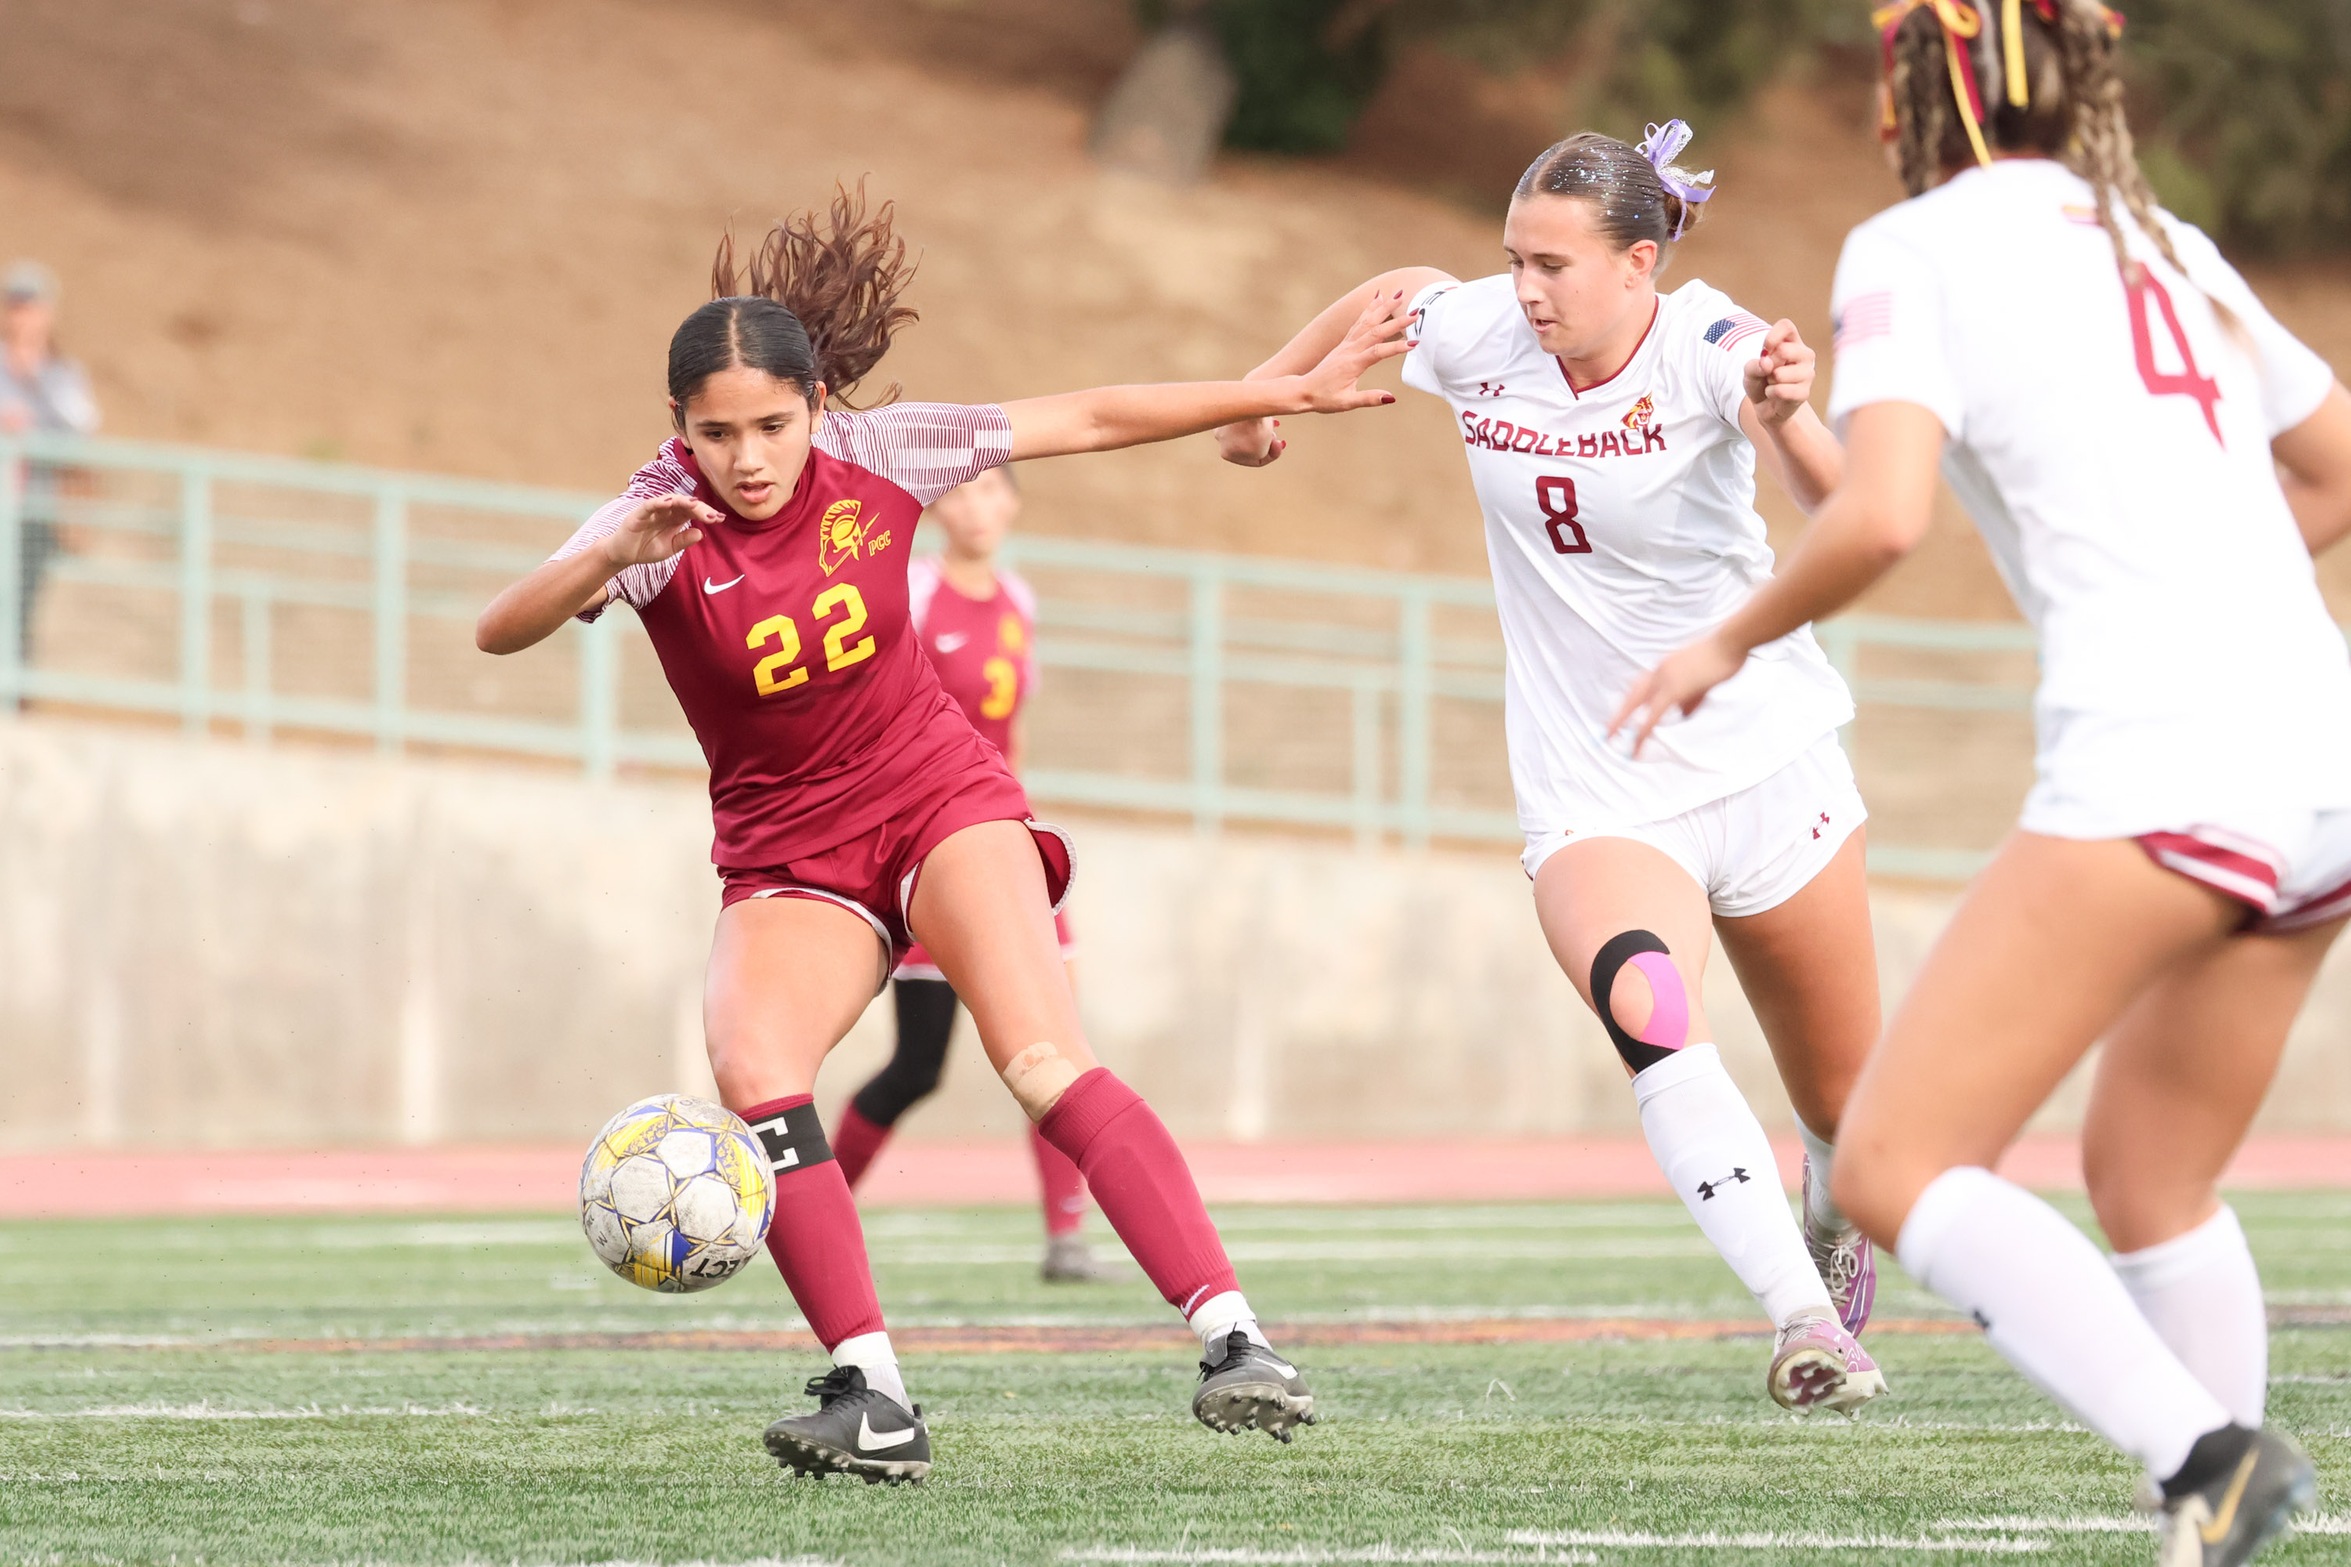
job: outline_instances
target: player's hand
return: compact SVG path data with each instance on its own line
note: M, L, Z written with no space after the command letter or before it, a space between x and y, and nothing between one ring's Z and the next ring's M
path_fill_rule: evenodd
M1633 683L1611 720L1606 735L1613 740L1620 732L1631 731L1629 753L1637 758L1647 740L1666 717L1677 712L1685 716L1695 711L1713 688L1735 675L1746 662L1746 650L1732 647L1712 634L1673 653Z
M1746 399L1757 405L1758 417L1767 425L1783 424L1810 400L1817 355L1803 342L1793 322L1783 319L1770 326L1758 355L1744 369Z
M1357 387L1356 381L1376 363L1407 353L1415 344L1406 337L1411 318L1403 290L1375 296L1344 337L1317 366L1300 377L1301 411L1332 413L1395 403L1394 393Z
M617 528L603 540L604 555L615 569L669 559L703 536L697 524L716 525L722 514L688 494L673 494L645 500L622 518Z
M1216 432L1220 453L1225 461L1249 468L1261 468L1277 460L1286 448L1286 441L1279 436L1280 419L1261 418L1240 421L1220 427Z

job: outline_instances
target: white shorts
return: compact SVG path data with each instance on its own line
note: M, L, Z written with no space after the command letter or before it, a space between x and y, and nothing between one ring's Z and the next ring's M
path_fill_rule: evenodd
M2351 810L2304 813L2248 813L2244 823L2221 826L2207 822L2133 836L2155 863L2209 886L2247 906L2249 931L2284 932L2313 927L2351 914Z
M1642 824L1589 826L1530 834L1521 862L1531 880L1546 860L1571 842L1600 838L1628 839L1653 847L1681 866L1705 892L1715 915L1737 917L1762 913L1786 901L1818 875L1867 815L1850 763L1832 730L1782 768L1752 786L1667 819Z

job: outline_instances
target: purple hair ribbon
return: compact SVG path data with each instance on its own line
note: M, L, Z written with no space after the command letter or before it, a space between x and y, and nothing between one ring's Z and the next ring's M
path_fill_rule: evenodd
M1665 187L1683 201L1684 207L1669 236L1669 241L1678 241L1688 226L1691 208L1710 199L1715 192L1712 186L1714 170L1705 171L1690 179L1683 178L1670 165L1694 138L1694 132L1682 119L1674 118L1661 125L1647 125L1644 137L1636 149L1647 158Z

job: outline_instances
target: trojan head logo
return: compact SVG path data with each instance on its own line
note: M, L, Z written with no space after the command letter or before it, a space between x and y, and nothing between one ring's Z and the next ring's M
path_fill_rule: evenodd
M1020 617L1016 614L1006 613L1000 617L998 636L999 648L1005 652L1018 653L1025 649L1026 633Z
M858 558L864 550L868 520L863 517L861 500L841 499L828 506L821 517L818 537L820 566L826 575L831 575L843 563Z
M1623 419L1623 424L1626 429L1634 431L1645 430L1654 414L1653 398L1649 395L1645 394L1636 402Z

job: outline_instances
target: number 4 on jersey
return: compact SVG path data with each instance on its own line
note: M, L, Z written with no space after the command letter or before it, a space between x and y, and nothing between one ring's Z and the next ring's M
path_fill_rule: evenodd
M2178 395L2196 400L2215 439L2225 445L2216 414L2221 395L2214 379L2201 373L2168 291L2143 264L2126 283L2136 364L2145 386L2155 396ZM2149 302L2159 311L2183 368L2168 372L2157 367Z

